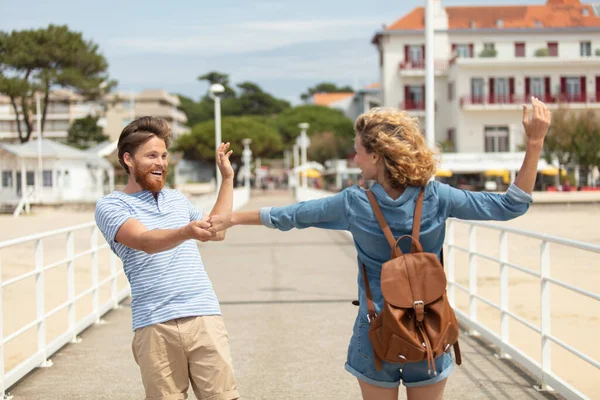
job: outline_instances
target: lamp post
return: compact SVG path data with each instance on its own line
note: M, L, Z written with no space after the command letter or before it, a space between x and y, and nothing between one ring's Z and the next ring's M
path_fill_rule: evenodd
M242 152L242 156L244 165L244 173L245 177L244 184L245 188L250 189L250 180L251 174L250 167L252 152L249 146L252 142L250 138L246 138L242 140L244 148Z
M430 149L433 149L435 145L435 135L434 114L435 110L434 73L434 0L425 0L425 34L426 44L425 48L426 52L425 57L426 81L425 87L426 125L426 130L427 142Z
M301 123L297 125L301 130L301 134L299 137L299 141L298 145L300 146L301 152L301 162L304 169L302 176L302 187L307 189L307 170L306 172L307 166L307 149L310 145L310 139L307 137L306 132L309 127L309 123Z
M293 185L296 189L299 185L298 173L299 161L299 146L298 144L294 144L293 149L293 170L292 168L293 174Z
M216 83L218 84L212 84L209 89L209 97L215 101L215 153L218 148L221 142L221 117L220 100L220 96L225 90L224 85ZM222 177L220 172L218 166L217 160L215 160L216 178L216 190L218 191L221 185Z

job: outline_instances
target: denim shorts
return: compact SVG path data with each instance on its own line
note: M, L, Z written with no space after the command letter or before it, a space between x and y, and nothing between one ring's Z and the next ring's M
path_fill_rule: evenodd
M382 362L382 369L377 372L373 360L373 349L368 336L369 324L365 317L359 314L354 325L353 334L349 346L345 369L360 380L375 386L386 388L397 388L401 384L407 387L415 387L435 384L447 378L454 368L454 362L451 353L445 353L435 359L437 376L433 374L429 375L427 369L427 361L403 363L392 363Z

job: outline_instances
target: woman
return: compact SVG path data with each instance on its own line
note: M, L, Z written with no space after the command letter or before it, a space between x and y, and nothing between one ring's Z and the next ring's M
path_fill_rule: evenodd
M550 113L543 103L532 97L532 118L527 106L523 105L523 124L525 129L527 149L522 166L515 181L505 194L463 191L430 179L435 173L435 155L427 146L416 121L399 110L376 109L359 116L355 124L355 161L365 179L377 182L371 188L395 237L411 233L415 203L421 188L425 186L420 241L424 251L441 255L445 232L445 220L450 217L471 220L508 220L524 214L529 207L544 139L550 123ZM400 382L407 387L408 400L429 400L442 399L446 380L455 365L449 352L435 358L437 374L428 372L427 361L399 364L383 362L383 369L378 371L373 364L373 350L367 334L369 327L361 262L365 265L376 311L380 310L383 303L380 285L381 264L389 260L390 248L374 215L365 191L355 185L331 197L278 207L211 217L209 222L213 231L221 231L235 225L263 225L284 231L296 228L318 227L326 229L347 230L352 233L358 254L358 292L360 305L348 351L345 369L358 378L364 400L397 400ZM404 242L401 247L404 252L409 251Z

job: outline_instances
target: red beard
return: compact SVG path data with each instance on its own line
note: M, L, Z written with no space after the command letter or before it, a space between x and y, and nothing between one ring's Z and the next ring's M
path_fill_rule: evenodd
M141 169L141 167L135 168L135 180L143 189L155 194L161 191L164 186L168 174L167 169L154 166L150 166L144 170ZM151 174L152 171L162 171L162 176L156 176Z

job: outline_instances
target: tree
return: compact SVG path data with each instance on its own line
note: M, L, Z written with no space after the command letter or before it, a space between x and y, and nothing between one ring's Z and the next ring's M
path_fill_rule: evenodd
M348 155L352 153L353 145L353 141L351 137L347 136L340 136L336 135L332 132L324 132L322 133L317 133L311 137L311 143L307 155L310 159L318 162L322 164L331 159L345 159Z
M237 85L241 92L238 100L239 104L239 109L240 115L270 115L277 114L290 107L289 102L276 98L270 94L262 90L259 86L254 83L246 81Z
M32 113L36 93L42 93L42 131L44 129L51 90L58 87L71 89L87 98L97 98L108 92L116 85L116 81L109 80L107 72L108 64L97 45L90 41L85 41L80 33L70 31L67 26L50 25L46 28L34 30L13 31L9 34L0 31L0 93L6 94L10 98L15 114L19 136L22 143L28 141L33 130ZM25 125L25 132L18 121L22 119Z
M187 125L191 127L201 122L209 120L214 118L214 106L213 102L209 99L203 100L197 103L192 99L188 97L179 94L180 103L180 107L182 111L186 114L187 118Z
M293 144L300 133L298 124L302 122L307 122L311 125L306 133L310 136L316 133L332 132L337 136L353 138L354 133L353 126L353 122L348 118L339 110L321 106L311 105L303 105L285 110L276 117L275 124L281 135L284 142L289 145Z
M593 110L588 109L578 113L570 112L565 109L559 109L553 113L552 122L544 142L544 157L549 163L556 159L561 170L566 166L571 164L575 164L579 166L581 172L580 176L586 177L590 169L595 166L600 166L600 120Z
M265 123L264 118L255 116L231 116L222 118L221 125L223 142L230 142L233 153L231 157L231 162L241 166L241 159L243 147L242 141L245 137L253 140L251 146L254 157L279 157L283 146L280 136L275 128ZM196 124L189 134L179 137L173 147L172 151L181 151L185 159L215 161L215 124L212 120Z
M347 86L339 87L335 84L330 82L323 82L318 84L313 87L307 89L307 92L301 94L300 96L301 100L306 101L316 93L335 93L350 92L354 92L354 90L351 86Z
M258 115L271 116L280 112L290 107L290 105L286 100L279 99L264 91L255 83L246 81L236 85L239 90L239 94L234 91L229 85L229 75L214 71L198 77L199 79L208 81L209 84L218 83L223 84L225 88L225 92L221 97L221 112L222 116ZM185 96L180 95L181 107L186 114L188 119L188 125L193 126L200 122L207 121L214 118L214 100L206 95L202 97L198 103Z
M215 71L212 71L198 77L197 79L201 81L207 81L209 85L216 84L221 84L225 87L225 92L221 94L222 99L233 98L236 96L235 92L229 85L229 75ZM208 98L208 94L204 97Z
M101 143L109 139L108 135L104 135L102 127L97 125L98 119L99 118L88 116L87 117L76 119L68 130L68 136L66 142L69 145L84 150L89 148L94 145Z

